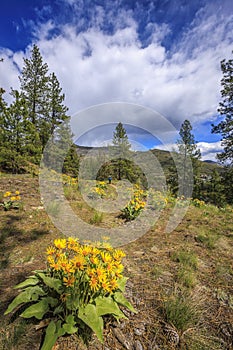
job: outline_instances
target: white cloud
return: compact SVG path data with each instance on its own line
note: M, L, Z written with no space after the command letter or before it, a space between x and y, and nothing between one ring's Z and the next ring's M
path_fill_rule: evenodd
M169 26L164 24L160 26L155 23L147 24L151 34L146 46L141 43L138 32L138 26L130 11L120 10L120 15L114 18L114 13L110 11L106 19L104 9L100 6L95 8L95 16L91 20L88 28L84 31L80 31L74 23L60 25L60 34L51 38L50 32L55 28L55 23L50 21L40 26L35 26L34 31L37 38L36 42L40 48L44 59L48 64L51 71L55 72L66 96L66 102L71 114L97 104L122 101L138 104L155 110L162 114L178 129L184 119L188 119L197 126L207 120L214 120L220 97L220 82L221 76L220 63L221 59L230 57L232 46L233 22L230 12L215 13L211 5L201 9L179 42L168 53L163 44L163 40L169 32ZM0 65L1 80L0 85L8 90L10 86L19 87L17 67L22 67L22 53L7 54L4 63ZM105 20L109 20L111 12L113 16L115 30L110 34L100 29ZM154 127L153 117L145 120L145 126L153 131ZM74 16L78 16L79 6L72 0L66 1L73 6Z
M201 142L197 143L197 147L200 149L202 156L202 160L206 160L217 161L216 157L216 153L220 153L223 151L223 147L221 145L221 141L217 141L219 142L206 143L208 142Z
M218 142L199 142L196 144L198 149L200 149L201 153L201 160L203 161L210 160L216 162L217 162L216 154L219 153L221 153L223 151L223 147L221 145L221 141L216 141ZM160 145L156 145L154 148L154 149L165 150L170 152L174 151L178 151L177 148L177 144L175 143L169 143L171 144Z

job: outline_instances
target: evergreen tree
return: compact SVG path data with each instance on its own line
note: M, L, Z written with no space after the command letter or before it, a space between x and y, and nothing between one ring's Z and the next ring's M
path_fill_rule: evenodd
M119 122L117 126L113 135L114 154L114 155L119 158L114 162L116 166L117 170L117 177L120 181L123 175L127 177L127 169L129 164L130 150L131 146L128 140L128 137L126 131L121 122Z
M225 119L215 126L212 126L212 133L218 133L222 135L222 144L224 151L217 155L218 159L222 162L226 161L231 165L233 165L233 59L227 60L229 61L223 60L221 62L221 68L223 76L221 82L222 88L221 92L222 100L219 105L218 112L223 116L225 116Z
M35 163L39 161L41 151L38 132L33 124L28 120L28 111L26 103L24 99L17 90L12 90L11 94L14 98L14 100L8 108L6 108L2 116L2 140L4 143L4 149L2 152L1 163L1 167L6 170L16 172L22 171L26 160L29 160Z
M41 55L38 47L34 45L31 52L31 57L29 60L28 58L24 59L24 66L20 77L21 89L22 94L27 104L29 113L29 119L36 127L39 132L41 142L43 148L48 140L48 135L47 124L46 120L49 113L48 90L49 90L48 85L49 78L48 77L48 67L47 63L43 63L43 59Z
M55 74L56 73L52 73L49 78L49 110L47 118L48 118L47 121L49 133L51 135L53 134L57 126L59 126L63 121L71 119L65 114L68 110L68 108L63 104L65 97L65 96L62 92L62 87L61 89L60 84Z
M232 203L233 193L233 180L232 182L233 174L233 59L229 59L227 62L225 59L221 61L221 68L223 76L221 82L222 89L221 92L222 100L219 104L218 112L225 118L216 126L212 125L212 132L217 133L222 135L222 140L223 152L216 155L220 161L226 165L224 171L225 196L228 203Z
M214 170L213 171L211 177L208 184L207 185L207 198L209 202L217 206L222 206L225 204L224 185L223 178L216 169Z
M7 106L7 105L4 99L3 100L3 95L5 92L6 91L2 88L0 88L0 126L1 124L0 133L0 147L2 148L4 145L4 131L3 127L4 123L4 117Z
M191 175L191 170L193 171L194 179L194 189L197 182L198 172L198 161L201 157L200 151L197 147L194 137L192 133L192 127L190 121L186 119L182 124L179 133L180 137L177 141L178 149L179 157L178 155L179 171L180 179L182 186L182 195L186 196L190 194L191 182L190 182L192 174ZM191 165L190 163L191 160Z

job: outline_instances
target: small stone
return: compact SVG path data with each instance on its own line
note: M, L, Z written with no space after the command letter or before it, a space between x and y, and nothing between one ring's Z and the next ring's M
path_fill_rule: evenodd
M134 329L134 334L138 336L141 336L145 331L145 327L142 323L140 326Z
M155 246L153 246L150 250L155 253L158 253L159 252L159 248Z
M136 340L134 344L134 349L137 350L144 350L144 349L140 341L138 340Z
M122 346L124 346L125 349L130 350L132 349L129 342L125 339L125 337L121 331L121 330L117 328L113 328L113 332L118 341L120 342Z
M144 251L134 251L134 255L140 256L145 254Z

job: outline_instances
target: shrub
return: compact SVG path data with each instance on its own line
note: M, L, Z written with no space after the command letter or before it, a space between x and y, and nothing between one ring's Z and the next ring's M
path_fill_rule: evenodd
M127 278L123 277L123 270L122 259L125 255L121 250L113 249L107 242L92 244L80 244L77 239L71 238L66 239L55 239L53 246L47 248L47 269L42 271L34 271L33 275L15 287L22 290L7 308L5 315L11 312L20 306L23 306L24 311L19 315L24 318L35 318L40 320L49 318L50 322L47 328L43 344L41 350L51 350L59 336L77 334L87 343L90 339L92 332L95 332L99 340L103 343L103 337L104 315L113 315L117 320L121 318L126 318L122 311L120 310L119 305L126 307L131 311L136 312L133 307L123 295Z

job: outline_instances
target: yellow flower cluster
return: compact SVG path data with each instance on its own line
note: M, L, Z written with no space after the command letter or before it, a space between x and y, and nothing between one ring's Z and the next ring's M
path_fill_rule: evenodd
M17 189L17 191L14 192L16 193L13 193L9 191L5 192L3 196L3 197L8 199L9 200L13 202L14 201L19 201L21 199L20 194L20 193Z
M200 200L196 198L197 199L192 199L192 202L191 203L196 207L200 207L198 208L205 206L205 202L202 200Z
M94 189L97 194L102 197L105 195L105 192L103 188L99 187L95 187L95 189Z
M135 211L136 211L140 210L144 208L146 204L146 202L141 200L140 198L136 197L134 197L129 203L130 206L133 206Z
M64 174L62 174L62 178L63 184L67 184L71 186L73 185L77 185L78 183L78 182L77 178L74 178L68 175Z
M147 195L147 193L138 186L140 185L136 185L134 186L133 197L126 206L126 207L121 210L123 214L123 217L127 219L125 220L132 220L136 218L144 208L146 204L145 199Z
M106 187L106 182L104 181L99 181L96 185L93 191L98 194L101 198L105 196L106 195L105 191Z
M71 237L67 239L55 239L53 246L47 247L47 260L50 271L54 277L60 278L66 287L79 288L81 284L86 283L89 290L89 295L92 293L97 293L105 295L114 292L118 287L118 281L122 276L123 268L122 259L125 255L121 250L112 248L110 244L106 242L98 242L94 244L90 242L81 245L78 240Z

